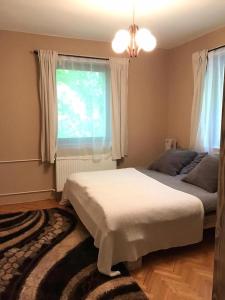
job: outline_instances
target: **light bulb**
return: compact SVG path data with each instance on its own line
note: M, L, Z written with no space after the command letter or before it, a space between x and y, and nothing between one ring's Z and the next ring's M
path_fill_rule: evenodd
M112 42L112 46L113 50L117 53L121 53L125 51L128 47L130 43L130 38L131 40L130 33L126 30L119 30L116 34Z
M139 48L142 48L143 50L148 52L153 50L156 46L157 42L156 43L156 38L153 36L149 30L145 28L140 28L136 33L135 40Z

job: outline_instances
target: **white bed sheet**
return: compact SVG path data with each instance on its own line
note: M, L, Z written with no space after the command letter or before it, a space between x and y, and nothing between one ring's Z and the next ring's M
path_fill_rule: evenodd
M151 178L132 168L122 169L80 173L71 175L68 179L64 188L62 201L69 200L80 218L94 239L95 246L99 248L98 261L97 265L100 272L112 276L118 275L117 271L112 272L110 268L118 262L127 261L134 261L146 254L153 251L196 243L202 241L204 211L202 203L198 198L189 194L176 190L161 183L156 180Z

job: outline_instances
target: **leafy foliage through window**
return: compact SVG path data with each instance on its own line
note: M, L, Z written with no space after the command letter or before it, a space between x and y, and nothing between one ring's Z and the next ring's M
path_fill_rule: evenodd
M106 120L107 116L106 109L107 104L105 100L106 98L106 75L104 72L100 72L69 70L57 69L57 87L58 109L58 138L62 139L65 138L81 138L102 137L106 136Z
M111 148L110 119L110 104L109 63L105 61L63 56L59 58L56 74L58 111L58 153L63 151L62 155L83 155L104 153L109 152ZM71 149L77 151L71 154Z

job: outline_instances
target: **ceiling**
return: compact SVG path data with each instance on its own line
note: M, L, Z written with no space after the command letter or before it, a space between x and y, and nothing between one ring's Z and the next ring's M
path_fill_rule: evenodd
M158 47L163 48L171 48L218 28L225 26L225 0L37 0L0 0L0 29L33 33L57 36L70 37L101 41L111 41L115 32L119 29L128 27L132 21L132 7L135 6L135 23L141 27L148 27L156 37L158 41Z

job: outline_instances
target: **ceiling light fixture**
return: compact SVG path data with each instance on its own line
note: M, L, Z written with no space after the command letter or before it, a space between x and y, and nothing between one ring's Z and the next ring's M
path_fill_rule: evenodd
M112 42L112 48L115 52L119 54L124 52L126 49L130 58L134 57L137 57L141 49L147 52L149 52L155 49L157 42L155 37L148 29L144 28L139 28L134 22L134 4L133 6L133 21L132 25L129 26L129 30L122 29L118 31L117 32Z

